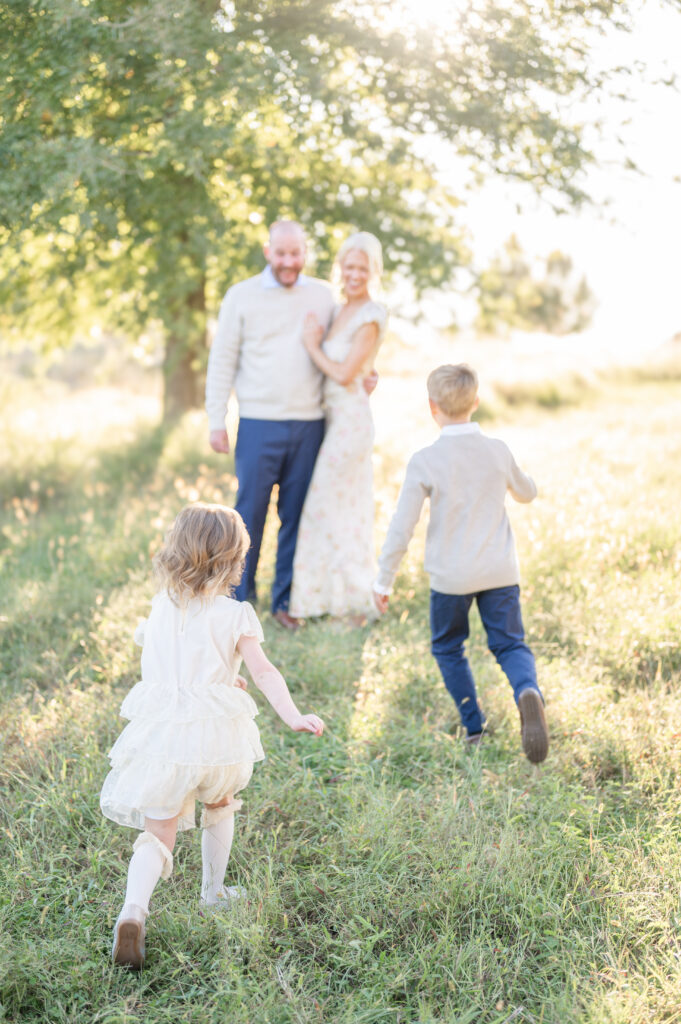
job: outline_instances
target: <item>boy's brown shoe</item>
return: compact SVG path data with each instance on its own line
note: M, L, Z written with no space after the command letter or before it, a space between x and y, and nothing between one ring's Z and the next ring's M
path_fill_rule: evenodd
M144 964L145 954L145 923L146 915L142 908L132 904L127 904L121 912L114 928L114 937L112 951L112 959L115 964L129 967L135 970L140 970Z
M536 690L529 688L523 691L518 700L518 706L521 722L521 735L523 749L528 759L535 764L543 761L547 756L549 744L549 737L542 698Z

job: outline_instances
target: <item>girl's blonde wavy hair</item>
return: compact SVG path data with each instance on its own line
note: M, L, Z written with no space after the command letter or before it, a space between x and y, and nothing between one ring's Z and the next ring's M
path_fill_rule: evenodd
M164 543L153 559L154 570L160 589L166 588L172 600L181 607L196 597L211 597L222 594L229 595L241 578L250 539L240 515L233 509L218 504L196 503L183 508L164 538Z

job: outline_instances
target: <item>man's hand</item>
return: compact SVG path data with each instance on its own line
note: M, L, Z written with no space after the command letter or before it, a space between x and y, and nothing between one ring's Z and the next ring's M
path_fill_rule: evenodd
M362 384L367 395L371 395L376 387L379 379L377 371L374 368L367 376L363 378Z
M223 429L224 430L214 430L209 433L209 442L212 449L219 453L229 454L230 450L229 439L227 431Z
M386 612L389 604L389 595L380 594L374 589L373 594L374 602L378 611L382 615Z
M238 674L236 678L234 683L235 687L245 690L247 690L248 684L246 679L242 676Z

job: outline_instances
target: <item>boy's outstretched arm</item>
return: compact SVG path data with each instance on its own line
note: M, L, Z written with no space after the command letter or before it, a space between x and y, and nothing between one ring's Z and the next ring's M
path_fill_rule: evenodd
M511 465L510 467L508 481L508 489L515 500L522 503L530 503L537 495L537 489L536 485L531 477L523 472L518 466L513 457L509 452Z
M374 585L374 600L379 611L383 614L387 608L393 582L402 557L406 551L421 513L423 503L430 491L419 463L418 456L413 456L408 465L405 478L391 522L389 526L379 559L378 573Z

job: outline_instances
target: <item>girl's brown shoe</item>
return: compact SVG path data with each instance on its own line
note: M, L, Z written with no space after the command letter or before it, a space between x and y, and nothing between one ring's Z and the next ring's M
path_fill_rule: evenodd
M145 924L146 914L141 907L133 904L127 904L123 908L114 927L114 935L112 951L112 959L115 964L129 967L134 970L140 970L144 964L145 954Z

